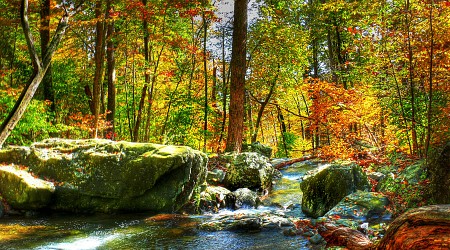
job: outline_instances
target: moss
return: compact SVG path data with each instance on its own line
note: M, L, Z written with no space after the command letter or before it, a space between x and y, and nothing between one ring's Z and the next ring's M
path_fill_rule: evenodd
M320 169L313 174L305 177L300 186L303 192L302 205L302 210L306 214L315 218L322 216L342 200L345 196L358 190L364 190L368 189L369 185L367 178L362 170L359 166L353 164L343 165L334 164Z
M107 140L73 140L49 139L31 146L31 152L26 160L27 164L36 175L53 179L62 184L56 191L56 199L53 204L53 208L68 211L99 212L109 212L125 210L134 211L152 210L172 212L180 207L194 195L198 195L200 186L205 182L207 157L203 154L187 147L161 145L146 143L115 142Z
M27 172L16 168L12 166L2 166L0 169L0 192L11 206L17 209L38 209L47 206L50 202L53 193L55 189L53 183L38 179Z

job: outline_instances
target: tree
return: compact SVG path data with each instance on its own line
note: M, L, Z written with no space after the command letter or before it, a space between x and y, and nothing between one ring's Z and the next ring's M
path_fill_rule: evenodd
M115 74L115 48L114 39L115 25L114 20L112 16L114 13L114 9L112 4L112 0L107 0L107 34L106 38L107 42L107 76L108 88L107 111L106 119L109 124L108 132L107 136L114 141L115 137L115 124L116 100L116 92L115 81L116 83Z
M230 93L229 116L229 123L227 136L226 151L228 152L233 151L240 152L242 147L244 124L244 113L245 85L246 63L247 16L247 12L248 0L236 0L234 7L233 39L232 46L232 57L230 65L231 71Z
M97 0L95 6L96 27L95 50L94 58L95 66L95 72L94 77L92 97L94 121L94 138L98 137L99 124L100 116L101 94L102 89L101 86L103 76L104 62L103 64L105 51L104 46L104 32L105 34L104 24L102 16L103 15L102 8L102 0Z
M54 35L46 51L45 55L41 59L37 53L34 40L30 29L28 17L28 0L21 0L21 10L20 14L21 18L21 23L26 41L27 42L29 55L33 65L33 74L25 88L24 88L15 105L3 123L0 128L0 149L22 116L41 82L44 77L47 70L50 65L52 57L63 37L68 26L68 22L73 13L64 6L64 11Z
M41 7L40 14L41 18L40 25L40 35L41 53L41 57L44 57L45 53L48 48L50 40L50 12L51 0L41 0ZM52 69L51 62L43 79L43 94L44 100L51 101L50 107L50 111L54 112L56 108L55 104L55 100L52 81Z

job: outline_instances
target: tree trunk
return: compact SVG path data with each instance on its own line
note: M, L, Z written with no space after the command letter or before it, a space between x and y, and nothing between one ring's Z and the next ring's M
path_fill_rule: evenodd
M37 53L29 25L28 17L27 13L28 9L28 0L22 0L21 5L21 22L28 48L29 53L34 69L34 73L26 87L25 87L12 110L2 124L0 128L0 149L22 116L34 95L46 72L50 64L52 57L64 35L67 27L70 16L67 12L61 17L59 24L42 60L42 62Z
M97 20L96 23L96 31L95 52L94 56L95 66L95 73L94 78L92 98L94 113L94 138L98 137L99 122L100 116L100 103L102 78L103 72L104 50L104 40L103 42L104 34L104 24L102 18L102 0L97 0L95 6L95 15Z
M218 141L217 152L219 152L221 147L221 143L223 139L225 129L227 114L227 103L228 89L227 84L229 79L229 75L226 68L225 53L225 28L223 28L222 33L222 86L222 102L223 112L221 128L220 136Z
M395 219L390 225L383 238L376 247L376 249L381 250L412 249L450 249L450 205L438 205L422 207L416 209L412 209Z
M414 81L413 76L414 78L414 63L413 52L411 42L410 26L411 24L407 16L411 15L410 4L409 0L406 0L406 20L405 22L407 26L407 41L406 41L408 49L408 62L409 80L411 107L411 128L412 150L411 154L415 155L419 154L419 148L418 144L417 131L416 110L415 90Z
M115 122L116 100L116 89L115 84L116 80L115 75L115 45L113 40L114 30L114 22L111 17L111 12L113 11L112 0L107 0L107 17L108 21L107 30L107 76L108 88L107 111L106 121L109 122L109 127L107 131L108 136L111 140L115 140Z
M207 36L208 24L206 19L205 12L204 11L202 16L203 22L203 52L204 82L204 115L203 136L203 151L206 152L207 148L207 141L208 119L208 82L207 61Z
M48 48L50 40L50 12L51 0L41 0L41 7L40 14L41 18L40 25L40 35L41 53L41 57L43 58ZM50 102L50 111L53 112L56 110L54 94L52 80L52 68L50 64L42 81L43 83L43 96L45 100Z
M144 85L143 89L142 90L141 96L139 104L137 116L133 132L133 142L138 142L139 140L139 130L142 119L142 114L144 106L146 96L148 85Z
M248 4L247 0L236 0L234 7L234 18L233 37L232 48L231 73L230 96L230 104L229 111L230 111L226 151L233 151L240 152L242 147L244 123L244 108L245 86L246 60L246 48L247 26L247 8Z
M427 159L428 159L431 136L432 130L432 115L433 93L433 66L434 46L434 42L433 19L433 8L434 8L433 4L434 0L430 0L429 20L430 38L430 45L429 78L429 86L427 114L427 124L425 144L425 155Z
M280 65L278 65L278 72L273 81L268 94L263 102L260 103L260 109L259 109L257 118L254 131L251 139L251 143L255 143L257 139L257 135L259 130L262 118L263 113L265 108L269 102L274 92L278 77L280 70Z

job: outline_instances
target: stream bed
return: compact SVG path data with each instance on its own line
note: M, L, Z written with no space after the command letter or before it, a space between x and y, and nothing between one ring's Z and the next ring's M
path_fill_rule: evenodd
M285 236L282 230L276 228L251 231L247 230L235 231L211 231L199 229L198 225L212 220L218 216L223 216L229 214L246 214L272 213L281 214L287 218L304 218L300 204L302 195L299 185L301 178L307 171L317 167L317 163L306 162L298 164L294 164L281 171L283 177L278 179L271 192L258 209L223 210L216 214L193 215L155 214L83 215L63 214L35 215L27 217L8 216L0 219L0 249L124 249L282 249L309 249L309 241L301 236Z

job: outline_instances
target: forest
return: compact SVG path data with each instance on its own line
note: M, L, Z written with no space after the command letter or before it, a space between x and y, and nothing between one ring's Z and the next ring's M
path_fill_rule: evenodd
M239 156L226 156L229 152L241 153L253 147L271 148L266 159L254 158L268 174L254 185L262 201L267 199L278 170L288 176L290 171L283 168L299 162L303 164L292 184L300 195L302 214L296 217L294 235L304 235L307 242L329 246L333 243L332 234L339 231L351 239L345 244L370 244L358 249L374 249L371 243L380 241L391 218L411 219L410 224L426 221L434 231L421 231L410 225L407 233L417 238L436 237L429 241L449 247L450 233L450 192L450 0L126 0L0 0L0 153L1 171L7 174L29 175L51 186L48 197L57 197L27 206L13 203L21 198L7 178L0 182L0 216L15 213L10 207L82 212L150 211L169 212L180 211L195 198L201 200L196 192L207 185L214 192L226 185L228 194L246 185L206 178L211 174L231 174ZM327 230L319 236L315 219L324 215L337 222L345 215L329 213L352 195L362 195L361 189L366 189L364 194L387 203L381 208L390 218L358 230L343 229L323 223ZM309 211L308 195L321 193L324 188L332 194L319 205L328 204L328 199L337 198L334 204L323 211ZM314 183L306 178L312 165L318 169L325 164L336 180ZM173 220L180 224L185 217L162 214L148 219L138 218L139 226ZM24 244L15 239L11 222L0 244ZM181 156L191 162L180 167L167 164L163 159ZM65 155L51 162L51 138L62 138L53 151ZM362 187L339 193L339 188L366 179ZM140 167L150 154L141 152L151 152L153 159L147 169ZM354 171L349 181L335 171ZM351 209L354 204L342 205L354 216L363 210ZM89 146L101 150L105 160L89 151ZM31 146L37 156L29 157L30 153L21 146ZM108 139L104 140L87 140L84 146L72 139ZM160 190L176 190L180 186L182 191L168 195ZM67 166L65 171L51 170L52 163L56 167ZM376 249L386 249L389 243L381 242ZM150 180L144 178L140 171L149 171ZM402 240L387 232L386 239ZM236 178L257 176L239 173ZM123 184L114 178L123 174ZM282 206L297 211L293 204ZM51 231L52 237L66 237ZM213 200L224 195L213 193ZM91 163L98 160L98 170ZM143 247L137 239L135 247ZM168 228L158 224L160 231ZM193 227L188 223L179 228Z
M185 145L208 152L222 152L226 150L240 150L240 143L260 142L274 148L278 157L296 157L312 153L328 158L348 158L366 152L377 154L402 153L417 158L426 158L431 151L449 140L450 79L449 1L345 1L341 0L319 1L254 1L240 13L234 13L234 18L245 15L243 26L233 30L233 10L228 1L116 1L112 0L77 2L29 1L30 36L35 39L35 56L43 59L62 17L71 13L60 44L55 48L35 95L22 117L9 136L1 135L2 143L24 145L50 137L73 138L103 138L140 142ZM1 94L0 115L5 131L7 118L23 90L37 71L30 57L27 41L21 26L19 0L4 0L1 4L0 88ZM243 37L240 50L232 44L233 36Z

